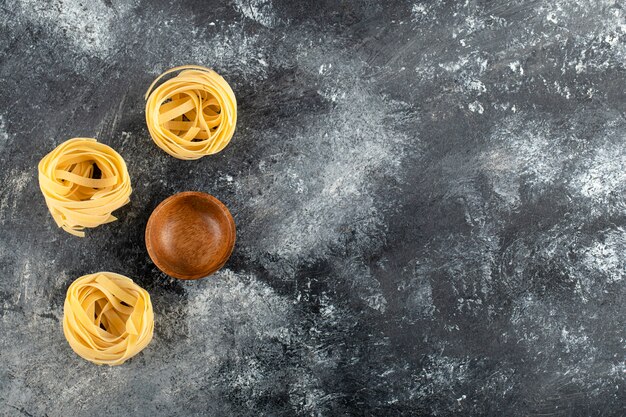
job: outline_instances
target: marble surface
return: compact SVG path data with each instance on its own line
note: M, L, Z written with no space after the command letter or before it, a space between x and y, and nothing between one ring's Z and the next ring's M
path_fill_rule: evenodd
M166 415L171 416L324 416L505 415L578 416L626 414L626 173L626 12L623 0L297 1L288 0L180 1L1 0L0 11L0 416ZM230 82L239 100L239 123L232 143L220 154L193 162L174 160L151 142L145 124L143 95L150 82L164 70L184 63L212 66ZM125 274L151 292L156 316L155 338L145 351L121 367L97 367L74 355L60 330L65 291L74 278L103 269ZM134 188L131 203L115 213L120 219L77 239L56 228L37 186L37 162L60 142L75 136L95 137L116 149L126 159ZM167 196L183 190L201 190L219 197L232 211L239 231L234 255L219 274L195 283L166 278L149 260L142 237L150 211Z

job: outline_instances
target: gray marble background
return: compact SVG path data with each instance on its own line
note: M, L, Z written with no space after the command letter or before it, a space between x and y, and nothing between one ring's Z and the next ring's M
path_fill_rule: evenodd
M575 416L626 415L626 169L626 5L620 0L315 1L265 0L204 1L92 0L0 0L0 416L53 416L133 415L282 416L522 415ZM239 100L239 124L231 144L222 153L193 162L174 160L151 143L145 124L143 95L150 82L164 70L183 63L211 66L230 82ZM72 279L103 269L128 275L151 293L156 316L155 340L139 355L121 367L97 367L74 355L60 330L65 292ZM37 162L59 143L74 136L94 137L116 149L127 161L134 189L131 203L115 213L121 219L77 239L56 228L37 186ZM203 190L228 204L239 228L235 254L219 274L197 282L182 282L163 276L148 259L142 235L150 211L168 195L185 190Z

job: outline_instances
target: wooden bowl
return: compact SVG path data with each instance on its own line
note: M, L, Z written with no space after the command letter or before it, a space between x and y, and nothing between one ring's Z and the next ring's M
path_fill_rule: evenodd
M182 192L166 198L153 211L146 226L145 241L148 254L156 266L165 273L176 278L189 280L198 279L213 274L225 264L233 251L236 235L235 223L227 207L213 196L200 192Z

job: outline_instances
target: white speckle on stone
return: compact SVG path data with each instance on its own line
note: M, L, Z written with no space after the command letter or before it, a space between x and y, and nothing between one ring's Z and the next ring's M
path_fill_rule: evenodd
M487 89L485 85L482 81L478 80L470 80L467 84L467 88L470 90L476 91L480 94L484 93L488 90Z
M626 374L626 361L621 361L617 364L613 364L609 372L610 375L615 376L621 378Z
M340 99L345 99L346 97L346 92L342 91L335 87L330 87L323 90L319 90L316 92L326 99L331 101L332 102L336 102Z
M550 12L546 17L546 19L550 22L554 24L558 24L558 21L554 12Z
M330 64L322 64L319 69L319 73L320 75L324 75L328 74L332 67L332 64L328 63Z
M7 128L5 120L3 115L0 115L0 152L2 152L9 140L9 135L7 131Z
M554 81L554 86L557 93L563 97L569 100L571 96L571 92L568 86L561 86L559 82L558 81Z
M524 75L524 70L520 62L518 61L513 62L509 63L509 68L514 72L518 72L519 70L520 75Z
M456 72L460 70L464 66L468 63L469 59L467 56L462 56L457 60L453 62L443 63L444 64L439 64L439 67L447 71L448 72Z
M270 46L262 42L259 34L246 34L241 31L239 25L233 24L213 34L210 42L195 42L183 56L186 61L200 63L212 67L219 65L224 71L224 77L229 81L229 74L238 73L245 78L264 79L267 75L267 66L262 63L263 57L268 56L267 51ZM173 34L180 42L184 42L186 35L182 29ZM158 68L155 72L158 73L169 67L178 65L177 60L164 64L162 68Z
M426 7L423 4L417 3L413 5L411 11L414 18L421 15L426 15L427 13Z
M613 47L613 46L617 45L617 44L619 40L619 36L612 34L607 34L604 39L604 41Z
M10 177L4 185L3 183L3 188L0 192L0 221L17 215L17 205L20 200L20 196L22 195L28 184L34 177L30 172L26 171L19 173L17 173Z
M543 125L524 122L521 117L522 113L516 111L516 115L511 115L494 128L490 136L490 148L482 157L482 166L489 175L495 192L500 195L509 206L515 206L519 204L519 187L523 184L520 179L524 177L524 181L529 187L540 186L551 183L561 170L563 161L568 157L555 150L555 139L550 139L554 134ZM558 138L559 142L564 139Z
M10 0L11 8L17 8L25 16L34 23L52 31L56 34L68 38L80 51L99 56L107 56L115 47L117 40L113 27L119 20L119 16L129 12L136 6L136 0L116 4L117 17L102 1L67 0L59 3L58 7L50 7L50 3L33 0Z
M332 244L345 233L354 233L357 238L380 228L378 208L382 202L375 202L369 188L371 176L381 171L393 176L403 157L403 145L409 141L412 147L420 145L414 138L410 139L403 133L390 131L388 119L401 114L401 109L406 109L406 103L387 102L383 104L381 97L371 94L366 86L349 84L354 82L343 67L337 69L336 78L324 78L319 93L338 106L322 119L315 117L303 119L308 126L292 140L298 144L298 156L290 155L278 156L276 164L269 166L261 177L254 175L238 180L256 183L242 188L268 187L264 194L251 196L248 205L254 213L256 221L265 225L261 244L269 252L286 259L305 259L313 254L325 253ZM287 175L296 164L300 175L296 178ZM367 237L357 243L375 245ZM317 65L310 69L316 73L320 70ZM264 134L284 134L280 132L264 132ZM274 176L275 171L281 173L279 177ZM374 101L380 105L371 106Z
M272 4L272 0L234 0L235 8L244 16L268 28L273 28L280 20L277 16Z
M482 29L484 29L485 25L485 24L484 20L480 19L475 16L468 16L465 21L464 30L467 34L472 34Z
M411 393L420 399L425 399L432 396L438 395L442 392L452 392L454 385L467 379L469 370L467 360L460 358L442 356L442 355L433 354L425 358L423 366L417 378L419 382L416 386L415 392Z
M476 113L483 114L484 110L484 109L483 105L479 102L478 101L474 101L468 105L468 109L472 112Z
M609 232L605 235L603 240L594 241L592 245L584 250L583 264L591 271L600 273L608 278L609 282L614 282L621 281L624 277L626 273L626 264L623 259L626 259L626 231L622 228L618 228Z
M600 202L605 201L615 193L622 193L626 192L626 170L623 169L626 164L626 152L623 147L617 146L608 143L596 150L594 155L590 159L586 161L586 166L580 168L580 173L572 180L571 187L572 191L583 196Z
M560 339L563 344L565 348L565 353L570 353L574 352L578 350L595 350L595 348L589 345L589 338L585 333L585 329L582 327L576 330L567 330L564 326L561 331L561 335Z

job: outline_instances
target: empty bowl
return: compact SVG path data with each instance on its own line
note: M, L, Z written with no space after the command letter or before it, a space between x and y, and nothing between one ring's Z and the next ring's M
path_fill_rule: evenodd
M233 251L236 235L235 223L227 207L215 197L202 192L182 192L167 198L154 209L146 225L145 241L148 254L156 266L166 274L179 279L193 280L208 276L219 270L226 262Z

